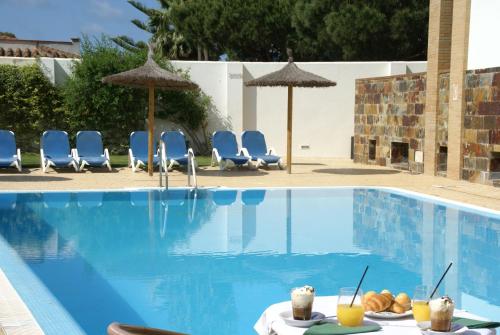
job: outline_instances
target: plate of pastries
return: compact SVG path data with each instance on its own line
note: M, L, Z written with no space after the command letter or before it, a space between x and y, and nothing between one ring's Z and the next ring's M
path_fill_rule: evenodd
M412 315L411 304L411 300L406 293L402 292L395 296L388 290L383 290L379 293L372 291L367 292L363 297L363 306L367 317L383 319L394 319L403 318Z

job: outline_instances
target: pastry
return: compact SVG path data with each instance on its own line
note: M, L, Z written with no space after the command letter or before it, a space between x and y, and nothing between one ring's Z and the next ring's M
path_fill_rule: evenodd
M409 310L411 307L411 300L407 294L405 293L400 293L395 297L394 301L406 309L405 310L405 311Z
M398 303L399 302L394 301L393 302L389 308L389 311L394 313L401 314L405 312L407 312L406 311L405 307Z
M369 311L378 312L384 311L390 307L392 302L392 299L387 296L389 295L383 294L375 294L365 300L364 305L365 310Z
M374 291L370 291L366 293L365 294L363 298L364 300L362 301L366 301L371 297L376 294L378 294Z
M394 297L390 291L386 289L385 289L381 291L381 294L385 295L391 299L392 301L394 298Z

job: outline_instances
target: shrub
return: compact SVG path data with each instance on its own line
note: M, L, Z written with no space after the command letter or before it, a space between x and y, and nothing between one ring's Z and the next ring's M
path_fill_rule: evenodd
M24 151L35 151L39 149L39 140L41 135L44 130L57 128L64 129L66 125L62 99L60 92L55 86L51 84L37 64L26 66L0 65L0 129L13 130L16 134L17 145Z

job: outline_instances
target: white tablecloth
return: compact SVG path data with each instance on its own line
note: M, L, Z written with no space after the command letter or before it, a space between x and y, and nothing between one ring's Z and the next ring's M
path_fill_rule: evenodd
M254 328L259 335L267 335L271 334L282 335L302 335L306 330L306 328L299 328L286 325L279 315L283 311L291 310L291 305L290 300L272 305L265 310L254 326ZM398 335L402 334L409 335L422 335L413 318L407 318L396 320L380 320L364 318L367 320L375 322L382 326L382 331L369 333L364 334L377 334ZM313 310L325 314L326 317L336 315L337 296L330 296L326 297L316 297L314 301ZM495 329L476 329L474 330L468 330L461 333L463 335L492 335L496 334ZM475 319L480 320L485 320L485 319L461 310L455 310L455 316ZM333 317L332 322L337 321Z

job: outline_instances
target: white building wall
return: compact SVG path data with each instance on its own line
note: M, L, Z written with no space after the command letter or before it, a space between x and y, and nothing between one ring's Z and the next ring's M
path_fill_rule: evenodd
M350 139L353 135L354 123L354 111L355 79L362 78L384 76L413 72L422 72L426 70L426 62L326 62L300 63L296 64L303 69L320 75L337 82L337 86L330 88L294 88L293 133L293 156L298 157L350 157ZM253 87L245 87L245 82L281 68L287 63L218 62L173 61L174 66L190 71L191 78L207 95L211 96L220 116L227 119L210 124L211 131L227 127L235 131L238 138L243 130L258 129L265 134L268 145L275 147L279 154L284 154L286 146L286 120L287 88Z
M500 44L497 36L500 29L500 0L471 0L471 11L469 35L468 69L476 69L496 67L500 67Z

